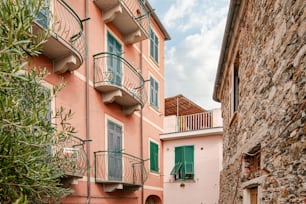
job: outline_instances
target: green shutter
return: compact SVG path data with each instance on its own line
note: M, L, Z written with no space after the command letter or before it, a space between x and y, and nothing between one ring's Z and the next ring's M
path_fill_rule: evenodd
M174 175L177 174L182 165L182 164L183 163L179 162L177 163L176 163L170 174L170 175Z
M155 143L151 141L150 142L150 170L153 171L157 171L159 170L158 165L158 145Z
M175 164L180 163L180 162L183 163L183 147L175 147Z
M184 160L183 173L184 171L183 175L186 176L188 174L194 174L194 146L184 146Z

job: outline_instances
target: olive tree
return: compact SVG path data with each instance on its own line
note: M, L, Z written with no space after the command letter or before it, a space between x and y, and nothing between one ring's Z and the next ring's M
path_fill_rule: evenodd
M53 94L41 84L42 81L47 74L46 70L33 67L29 62L32 57L38 56L41 52L41 46L48 37L48 30L37 35L31 32L32 24L43 5L43 0L1 0L0 3L0 203L53 203L69 193L70 189L62 187L60 180L64 173L61 163L65 162L58 151L54 151L59 144L68 138L74 130L67 121L71 115L71 111L64 115L63 109L57 113L53 113L53 120L50 119L50 104ZM60 127L51 121L59 121ZM53 92L57 92L59 85Z

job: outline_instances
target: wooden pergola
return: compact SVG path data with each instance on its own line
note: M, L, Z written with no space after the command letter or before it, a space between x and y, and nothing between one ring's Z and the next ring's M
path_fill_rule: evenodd
M181 116L185 115L189 115L199 113L206 112L206 110L201 107L185 97L181 94L173 97L166 98L165 101L165 116L174 115Z

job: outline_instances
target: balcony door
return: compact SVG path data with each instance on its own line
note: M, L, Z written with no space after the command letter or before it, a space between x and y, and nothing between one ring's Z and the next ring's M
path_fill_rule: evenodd
M108 121L107 127L108 131L108 179L111 181L121 181L122 179L122 126L113 122L109 120Z
M122 82L122 66L120 58L117 56L121 56L122 52L122 47L120 43L109 33L107 33L107 48L108 52L113 54L115 55L110 55L107 59L107 63L108 71L112 73L111 83L114 85L116 85L121 86Z

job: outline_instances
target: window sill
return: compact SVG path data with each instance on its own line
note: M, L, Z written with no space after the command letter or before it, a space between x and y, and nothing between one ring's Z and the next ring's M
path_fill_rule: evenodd
M183 183L181 182L190 183L195 183L197 182L193 179L183 180L185 179L176 179L178 180L173 180L173 183Z
M160 176L160 172L158 171L154 171L150 170L149 174L157 176Z
M262 175L264 176L257 177L247 181L243 182L241 186L243 188L249 188L257 186L263 183L267 176L268 175Z
M159 63L155 58L150 55L150 57L151 61L158 67L159 70Z
M152 106L154 105L149 104L150 109L157 113L157 114L161 114L161 112L160 112L158 107Z

